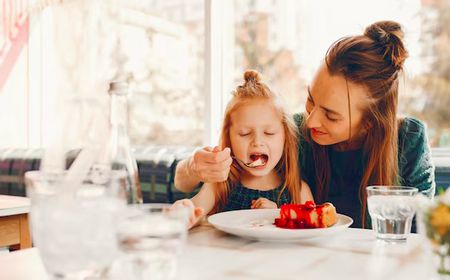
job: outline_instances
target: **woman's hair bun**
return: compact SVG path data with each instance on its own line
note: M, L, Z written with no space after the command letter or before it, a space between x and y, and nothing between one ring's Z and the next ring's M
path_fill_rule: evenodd
M372 24L368 26L365 30L364 35L370 38L380 45L384 49L383 52L384 57L390 61L397 70L401 69L405 60L408 56L408 52L404 46L403 41L404 34L400 24L396 22L392 21L380 21Z
M259 83L261 80L261 74L255 70L246 70L244 73L244 78L245 84L252 83Z

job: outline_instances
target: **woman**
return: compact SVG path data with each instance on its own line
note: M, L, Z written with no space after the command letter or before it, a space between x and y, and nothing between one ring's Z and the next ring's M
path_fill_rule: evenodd
M365 187L369 185L406 185L416 187L431 197L435 192L434 171L424 125L420 121L410 118L401 119L397 118L399 76L403 69L404 62L408 55L402 40L403 34L400 24L390 21L376 22L367 27L363 35L347 37L339 40L331 46L308 91L308 98L305 115L296 115L295 119L302 132L299 143L299 157L302 179L308 183L317 202L330 201L335 205L338 212L354 218L354 227L364 227L368 225ZM180 163L176 170L175 185L181 190L190 192L198 181L221 181L228 174L231 161L229 148L222 151L206 148L197 152L190 158Z

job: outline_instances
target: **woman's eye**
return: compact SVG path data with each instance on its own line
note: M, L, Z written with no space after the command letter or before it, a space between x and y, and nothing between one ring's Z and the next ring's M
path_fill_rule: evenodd
M271 136L277 134L274 132L265 132L265 135Z
M327 119L332 122L336 122L340 119L332 118L328 115L326 115Z

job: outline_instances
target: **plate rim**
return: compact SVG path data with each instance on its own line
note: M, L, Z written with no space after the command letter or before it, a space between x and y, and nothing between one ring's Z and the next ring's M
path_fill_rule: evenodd
M229 234L246 238L254 239L264 241L264 240L271 241L289 241L305 239L314 238L325 236L335 233L350 227L354 222L352 218L348 216L343 214L337 213L338 217L338 223L340 220L344 220L343 224L336 226L334 225L330 227L326 228L300 229L286 229L275 227L269 227L266 229L281 230L286 230L286 234L296 232L306 233L293 236L279 236L274 238L270 237L265 238L258 236L258 234L251 235L252 232L261 234L263 232L257 230L257 228L254 229L250 228L246 229L241 226L232 225L228 225L218 224L215 220L219 217L229 215L232 213L232 215L236 215L239 213L261 211L270 212L279 211L279 209L242 209L240 210L235 210L222 212L211 215L207 218L207 221L218 230L225 232ZM248 230L248 234L239 234L235 232L230 232L235 230L237 231ZM315 236L314 232L315 233L322 233Z

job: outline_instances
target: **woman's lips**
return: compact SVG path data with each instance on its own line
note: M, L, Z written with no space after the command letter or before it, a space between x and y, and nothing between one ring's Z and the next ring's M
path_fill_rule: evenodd
M317 137L318 136L322 136L327 134L327 133L319 131L319 130L312 128L311 129L311 133L312 135Z

